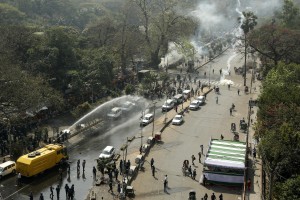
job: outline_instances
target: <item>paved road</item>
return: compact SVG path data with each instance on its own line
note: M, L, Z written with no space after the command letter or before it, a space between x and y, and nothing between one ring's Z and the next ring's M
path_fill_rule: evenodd
M139 119L141 115L141 110L131 115L128 120L117 121L117 126L115 122L109 130L99 130L94 134L90 134L86 135L82 134L78 135L71 139L67 145L72 146L69 150L69 154L71 165L71 172L69 177L64 170L64 176L61 185L70 184L75 184L76 199L84 199L86 196L89 189L93 185L92 168L96 164L95 160L99 155L103 148L108 145L113 145L118 149L126 139L128 137L140 134ZM54 169L31 179L24 179L24 183L22 187L18 187L15 185L16 181L16 176L7 177L1 180L0 191L4 199L28 199L28 194L32 191L36 199L42 191L45 197L49 198L50 192L49 187L51 185L55 186L59 184L58 177L58 169L54 167ZM77 175L76 163L78 159L87 161L85 173L80 173L78 177ZM164 99L158 99L156 106L156 117L162 116L161 110L161 106L163 103ZM153 107L149 106L146 112L153 112ZM151 130L153 126L149 125L143 129L146 130ZM61 195L64 197L64 191L62 187Z
M146 159L145 170L138 173L137 177L132 184L135 189L135 199L177 199L179 200L188 198L188 194L191 189L196 190L198 200L206 193L210 196L214 192L217 196L222 192L225 199L235 200L240 198L242 193L242 187L229 187L215 186L203 187L198 181L202 171L202 164L198 163L192 167L197 169L197 176L195 181L188 177L183 176L181 169L183 161L187 159L191 161L191 155L195 155L198 161L198 153L200 150L200 143L205 146L204 153L207 148L210 138L220 138L221 134L223 135L225 140L232 140L233 136L230 130L230 124L233 122L239 125L239 120L243 118L247 119L248 105L249 99L258 94L250 94L248 95L241 92L239 96L237 93L238 88L242 91L242 85L243 81L242 77L233 74L224 78L232 80L236 85L229 90L226 85L220 85L220 96L212 92L208 94L206 103L199 111L191 111L185 114L185 123L180 126L176 126L170 125L163 133L162 137L163 143L155 145L151 150ZM92 189L97 192L98 197L112 198L110 193L107 192L108 186L104 185L99 187L96 186ZM219 58L220 63L212 67L218 72L222 68L223 70L227 69L226 63L231 54L229 53ZM154 164L157 170L155 178L151 176L151 170L149 162L152 156L155 160ZM169 186L168 193L163 192L163 177L167 174L169 178ZM131 150L129 158L134 158L138 151L138 145L134 145L136 150ZM236 111L230 116L229 108L233 102L236 106ZM241 65L239 55L232 62L237 66ZM245 141L247 136L243 133L240 133L240 140ZM168 115L170 117L175 115L175 111L171 111ZM252 192L258 195L254 199L259 199L259 191ZM218 105L216 102L216 97L218 97ZM202 162L204 158L202 155ZM116 194L116 188L114 190Z

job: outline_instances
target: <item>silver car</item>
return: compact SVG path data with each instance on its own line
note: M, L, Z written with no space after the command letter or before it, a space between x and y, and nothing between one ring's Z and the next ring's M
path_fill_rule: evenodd
M183 123L183 115L177 115L173 118L172 123L174 125L179 125Z
M190 103L189 108L191 110L198 110L200 107L200 101L196 100L194 100Z

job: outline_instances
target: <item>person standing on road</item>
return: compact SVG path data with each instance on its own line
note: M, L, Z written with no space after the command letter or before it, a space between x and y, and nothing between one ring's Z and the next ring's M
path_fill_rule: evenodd
M30 200L33 200L33 194L34 193L30 192L29 197Z
M219 196L219 200L223 200L223 195L221 193Z
M42 194L41 192L39 199L40 200L44 200L43 192Z
M96 175L97 171L95 166L93 166L93 175L95 179L96 177Z
M211 200L216 200L216 197L214 193L211 195Z
M54 189L51 184L50 189L50 197L52 200L54 195L53 190Z
M238 94L239 96L240 90L239 88L237 92Z
M65 187L66 199L68 199L68 195L69 191L70 188L69 188L68 184L65 184Z
M193 180L195 180L197 173L196 174L196 169L194 169L193 172L193 178L192 176Z
M200 145L201 153L203 156L203 145L202 144Z
M218 104L218 95L216 98L216 104Z
M109 184L109 188L108 192L114 193L113 192L112 181L110 181Z
M61 186L57 185L56 190L57 196L57 200L59 200L60 196L60 187Z
M86 160L83 160L82 164L83 170L84 173L85 169Z
M224 137L221 133L221 140L225 139L224 138Z
M156 166L152 165L152 176L155 177L155 167Z
M121 158L119 165L120 171L120 176L123 172L123 160Z
M201 152L198 153L199 159L199 163L201 163Z
M119 171L116 167L114 172L115 174L115 180L118 181L118 177Z
M151 166L151 168L154 164L154 159L152 157L150 162Z
M77 172L81 171L80 170L80 159L78 159L77 164Z
M195 165L194 162L196 159L194 155L191 156L192 162L193 167Z
M17 186L21 186L21 177L22 179L21 173L18 173L17 178Z
M206 194L205 192L204 199L205 200L209 199L208 198L207 192Z
M164 192L167 192L167 189L168 185L167 187L168 183L168 179L167 175L165 175L164 182Z
M230 108L230 116L232 116L232 108Z
M188 169L189 175L192 179L192 171L191 164Z

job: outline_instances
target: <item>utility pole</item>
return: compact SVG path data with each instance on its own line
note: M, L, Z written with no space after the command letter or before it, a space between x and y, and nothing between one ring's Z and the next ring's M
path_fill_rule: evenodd
M244 86L246 86L246 71L247 67L246 69L247 55L247 43L246 38L247 40L246 35L246 33L244 33L245 45L244 44L245 47L244 52L245 50L244 55Z
M158 102L153 102L154 109L153 120L152 125L153 123L152 130L152 138L154 134L154 125L155 117L156 103Z

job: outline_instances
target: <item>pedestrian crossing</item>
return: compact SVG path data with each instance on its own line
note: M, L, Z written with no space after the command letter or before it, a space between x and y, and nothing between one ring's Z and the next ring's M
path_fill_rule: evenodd
M208 85L209 85L210 82L210 85L220 85L227 86L228 84L228 82L224 81L218 81L212 80L210 81L206 79L197 79L197 84L200 80L201 84ZM234 83L229 85L232 87L241 88L243 87L243 85L238 83Z

